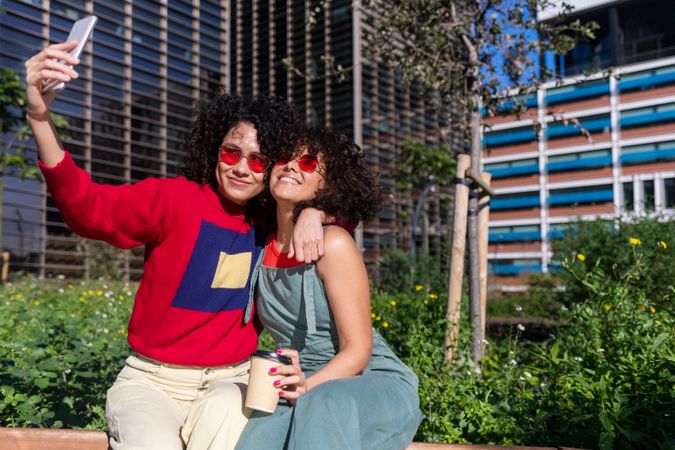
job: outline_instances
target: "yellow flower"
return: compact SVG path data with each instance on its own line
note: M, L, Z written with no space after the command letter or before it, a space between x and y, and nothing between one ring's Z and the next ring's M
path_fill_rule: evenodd
M73 284L72 283L68 283L67 286L68 289L72 289L73 288Z
M603 306L604 310L607 312L609 312L611 309L611 305L607 303L606 302Z
M385 323L384 321L382 325L384 328L388 328L389 327L389 323L385 321Z
M650 306L649 309L650 313L655 313L656 311L656 309L652 306Z
M83 303L86 303L86 301L84 297L80 297L80 301Z
M89 290L88 293L90 295L94 295L94 291L93 290Z
M582 253L577 253L576 257L579 261L584 262L586 260L586 256Z
M665 241L659 241L658 245L664 249L667 249L667 245Z
M425 299L423 303L426 305L430 304L429 303L429 301Z
M416 285L415 288L415 290L419 292L420 291L425 287L422 285Z
M375 313L371 313L371 318L375 318L376 316L376 314Z
M640 245L641 242L640 239L634 237L630 237L629 240L630 244L634 246Z
M655 322L657 325L661 325L661 321L659 320L655 320Z
M118 300L124 300L125 298L125 296L120 294L118 298L120 299Z
M39 300L35 300L34 303L34 305L38 306L39 304L40 306L40 302Z
M382 320L381 319L381 317L380 316L376 316L375 320L378 321Z
M17 300L22 298L24 296L20 293L17 293L15 297Z
M103 291L101 290L97 290L96 293L98 296L102 296L103 295Z
M389 302L391 306L396 306L397 304L396 300L393 300Z
M438 295L437 295L433 293L431 293L430 295L429 293L429 298L433 300L438 298Z

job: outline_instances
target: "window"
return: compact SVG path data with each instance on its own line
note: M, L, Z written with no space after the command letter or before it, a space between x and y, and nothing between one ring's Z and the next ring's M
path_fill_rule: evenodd
M664 179L664 206L667 208L675 208L675 178Z
M643 202L642 200L644 210L649 211L653 211L655 207L655 189L654 180L644 180L643 183Z
M624 211L634 211L634 192L633 181L623 183L623 207Z

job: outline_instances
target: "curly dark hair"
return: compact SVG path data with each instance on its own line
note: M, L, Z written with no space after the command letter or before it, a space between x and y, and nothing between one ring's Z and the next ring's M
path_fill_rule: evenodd
M189 180L202 184L210 184L216 190L218 186L215 175L215 171L218 161L218 150L224 137L233 126L243 122L250 122L256 128L261 152L273 160L277 160L280 153L287 153L292 150L302 126L296 109L281 98L270 96L265 96L254 99L248 99L241 96L229 94L222 90L213 95L198 101L194 109L195 120L189 142L189 153L181 168L181 174ZM250 220L257 221L261 210L268 206L263 199L257 197L247 204L248 216ZM269 180L269 170L265 176L265 185Z
M385 197L384 191L378 186L377 175L365 166L362 149L347 136L342 133L327 127L313 127L305 130L299 137L293 150L286 150L279 152L279 159L288 161L299 148L307 146L312 153L323 154L325 186L316 192L316 196L310 200L299 202L294 211L294 221L302 211L305 207L313 207L319 209L336 218L353 223L366 222L375 218L384 205ZM267 189L263 196L271 195ZM275 228L273 222L271 228Z

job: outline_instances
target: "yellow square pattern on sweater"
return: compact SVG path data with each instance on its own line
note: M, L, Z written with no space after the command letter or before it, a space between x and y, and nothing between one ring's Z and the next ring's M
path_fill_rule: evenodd
M219 260L211 286L213 288L225 288L236 289L245 287L249 276L252 256L251 252L242 253L230 255L224 252L220 252Z

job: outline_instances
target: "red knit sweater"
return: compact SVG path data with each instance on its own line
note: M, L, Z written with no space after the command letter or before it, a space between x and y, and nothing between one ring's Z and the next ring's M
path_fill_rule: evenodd
M145 244L144 273L137 293L129 326L128 341L133 350L147 357L171 364L209 366L233 364L249 357L256 350L257 334L252 322L243 323L243 316L250 294L251 275L261 249L256 243L255 230L244 220L244 208L229 202L207 185L201 185L183 178L167 179L147 179L132 185L111 186L93 183L89 174L75 165L67 152L64 160L53 168L40 165L50 192L65 221L74 232L84 237L102 240L123 249Z

